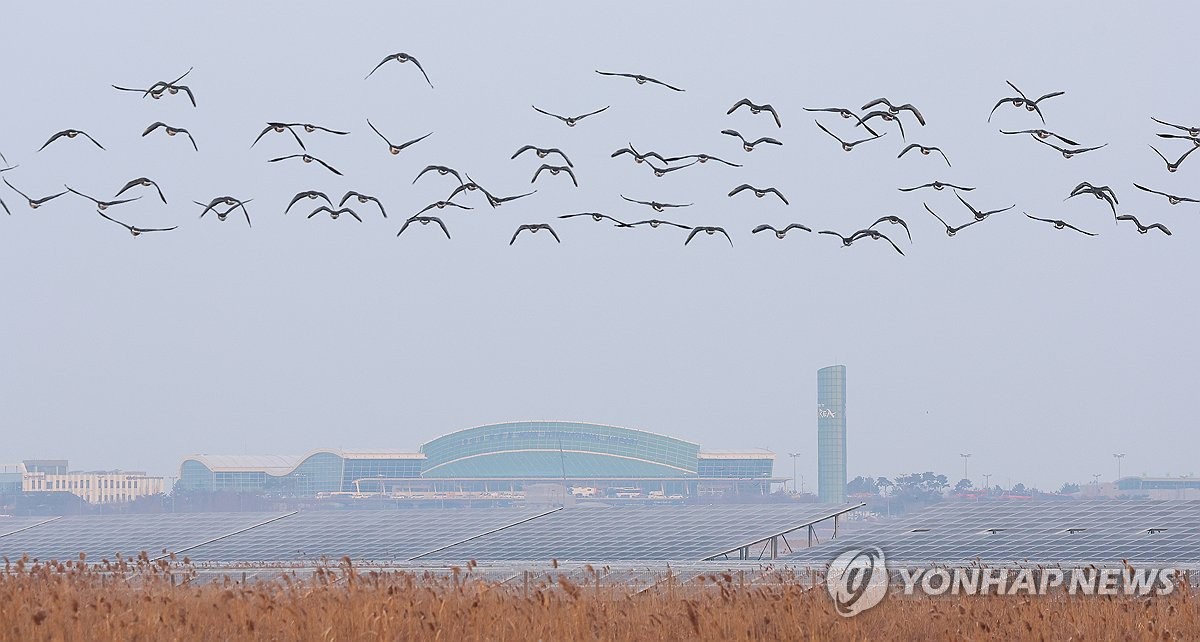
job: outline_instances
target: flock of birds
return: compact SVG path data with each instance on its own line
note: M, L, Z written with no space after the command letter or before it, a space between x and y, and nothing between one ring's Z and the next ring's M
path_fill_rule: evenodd
M916 106L878 97L857 110L847 107L805 107L804 111L816 114L815 126L848 153L865 144L876 144L887 136L898 134L905 144L896 158L913 153L936 157L952 168L951 159L941 147L907 142L904 124L908 119L910 128L926 126L925 117ZM18 168L0 153L0 180L33 210L69 194L91 201L100 217L126 229L132 236L168 232L179 228L135 226L111 214L112 209L144 197L124 195L152 188L150 195L167 204L167 198L157 181L145 176L129 180L110 198L97 198L64 184L63 191L35 197L18 188L7 173ZM417 225L436 225L448 240L451 236L449 226L436 212L447 209L471 210L475 208L453 199L481 195L491 208L534 195L537 190L499 196L457 169L443 165L428 165L414 177L413 185L427 175L449 177L455 182L450 194L404 219L397 237ZM997 100L987 119L1006 106L1036 115L1040 123L1033 128L999 130L1004 135L1025 136L1058 152L1066 159L1105 148L1106 144L1085 145L1046 129L1045 103L1066 93L1058 90L1031 99L1011 82L1005 81L1015 94ZM337 221L343 214L362 223L364 206L388 219L384 203L377 196L352 190L336 199L314 188L296 193L282 210L285 215L298 206L307 211L307 219L324 214ZM295 162L318 165L334 175L344 176L334 165L308 152L304 134L347 136L352 132L309 123L268 121L249 147L253 147L269 134L282 134L294 142L299 151L269 159L269 163ZM654 151L639 151L630 143L609 154L614 159L629 155L635 163L646 165L658 177L710 162L738 169L742 164L711 154L664 155ZM935 180L921 185L900 188L901 192L950 189L970 215L955 225L924 203L924 209L943 226L949 238L998 214L1015 209L1016 204L996 209L979 209L963 196L976 188ZM733 246L733 239L724 227L713 225L692 226L657 218L628 221L600 212L591 211L558 215L558 220L589 219L623 228L664 228L685 230L684 246L699 236L721 235ZM530 184L560 176L579 186L574 163L561 148L524 145L511 154L512 161L530 152L542 162L533 173ZM903 256L903 248L881 229L901 228L909 244L913 239L907 220L886 214L864 228L847 233L819 229L816 234L834 236L846 248L861 240L884 241ZM1133 215L1117 213L1118 199L1113 187L1082 182L1069 192L1068 199L1087 194L1108 205L1117 223L1130 222L1141 235L1153 231L1172 234L1161 222L1145 224ZM1200 143L1200 126L1181 125L1154 118L1155 122L1171 130L1156 135L1165 140L1187 141L1188 147L1174 162L1154 145L1150 147L1165 164L1168 173L1175 173ZM211 212L220 222L239 214L253 228L248 204L255 199L226 195L195 202L201 219ZM160 80L145 88L113 86L118 91L135 93L156 100L183 93L195 108L197 99L191 87L183 83L191 70L170 81ZM782 130L782 118L774 106L742 98L727 110L729 116L744 108L752 115L769 115L766 125ZM738 140L740 153L752 153L762 146L783 146L783 141L771 136L746 136L732 128L720 133ZM50 136L37 152L81 138L103 151L105 147L87 131L67 128ZM748 193L759 199L770 197L790 206L789 200L779 188L741 183L728 192L729 198ZM385 144L389 154L398 155L429 137L433 132L396 143L367 118L368 128ZM412 63L432 90L434 84L417 58L402 52L386 56L364 78L369 79L389 63ZM574 127L607 111L609 105L568 117L532 105L533 111ZM159 121L147 126L142 137L161 132L169 137L185 136L195 152L200 150L190 131ZM751 229L753 234L768 232L780 240L797 230L812 234L813 228L795 222L782 226L762 224ZM544 231L561 244L561 238L549 222L519 224L508 243L512 245L525 233L532 235ZM683 89L648 76L596 70L600 76L628 79L678 93ZM631 198L622 194L620 198L657 214L694 205ZM1134 183L1136 189L1165 198L1169 204L1200 203L1200 199L1180 196ZM1024 214L1029 219L1089 236L1097 234L1062 220ZM0 205L11 216L9 205L0 197Z

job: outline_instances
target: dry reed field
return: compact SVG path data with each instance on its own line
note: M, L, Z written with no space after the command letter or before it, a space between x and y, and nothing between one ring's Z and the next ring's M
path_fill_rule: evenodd
M0 640L514 640L990 640L1163 640L1200 638L1200 609L1185 582L1167 597L1065 597L916 598L893 594L871 610L849 620L836 615L822 585L813 590L803 577L780 571L748 582L734 574L713 574L684 581L670 576L643 591L604 581L604 573L590 568L578 582L550 572L534 582L504 583L473 578L471 563L446 575L404 572L372 572L356 569L344 560L299 579L283 574L272 580L243 583L235 575L201 582L195 568L185 562L151 561L144 553L140 558L99 564L8 562L0 582Z

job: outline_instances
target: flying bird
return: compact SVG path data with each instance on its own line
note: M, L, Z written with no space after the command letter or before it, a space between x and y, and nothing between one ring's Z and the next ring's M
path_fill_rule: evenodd
M102 150L106 149L90 135L81 130L71 129L67 129L54 134L37 150L39 152L60 138L65 137L69 139L73 139L81 135L85 137Z
M668 221L656 219L650 219L629 224L628 227L634 227L642 225L648 225L652 228L657 228L662 225L672 226L686 230L691 230L692 227Z
M456 207L465 210L473 210L474 207L464 206L449 200L441 200L432 203L426 206L416 214L419 215L423 213L432 209L443 209L447 207Z
M888 215L879 218L871 225L867 229L869 230L882 223L887 223L901 226L905 231L911 243L912 241L911 233L905 221L898 216Z
M780 146L784 144L774 138L766 137L762 137L752 142L747 141L738 131L730 129L721 130L722 134L736 137L741 140L744 151L748 152L752 152L757 145L765 143Z
M578 122L587 117L598 114L607 110L611 106L606 106L591 112L576 116L568 117L561 116L541 109L531 105L534 110L545 115L551 116L560 120L565 123L568 127L574 127Z
M443 221L437 217L415 215L406 220L396 235L398 238L413 222L418 223L424 226L430 223L436 223L446 235L447 239L451 238L447 228Z
M800 229L808 232L812 232L811 228L798 223L791 223L782 229L776 228L770 225L766 224L759 225L754 228L751 233L755 234L769 230L779 239L783 239L791 229Z
M1161 223L1155 223L1148 225L1143 225L1134 215L1120 215L1116 217L1116 221L1130 221L1134 223L1140 234L1146 234L1149 230L1158 228L1163 233L1168 236L1172 235L1171 231Z
M778 127L782 127L779 115L775 109L771 104L767 103L760 105L754 103L747 98L743 98L736 103L727 111L727 115L732 114L739 108L744 106L748 107L752 114L759 114L765 111L770 113Z
M898 106L894 105L886 98L878 98L864 105L861 109L866 111L881 104L887 107L889 113L895 116L899 115L901 111L908 111L915 116L920 125L925 126L926 124L922 114L910 103L905 103Z
M1185 135L1179 135L1167 133L1158 133L1156 136L1167 139L1176 139L1187 140L1191 142L1196 146L1200 146L1200 137L1196 137Z
M168 136L174 137L178 134L186 134L194 148L198 153L198 148L193 137L187 129L172 127L160 121L152 124L146 128L141 137L143 137L160 128L163 128Z
M1074 146L1080 146L1077 142L1066 138L1062 136L1044 129L1031 129L1014 131L1010 131L1001 129L1000 133L1008 135L1015 135L1028 134L1044 140L1051 138L1055 138L1067 145Z
M948 237L953 237L960 231L966 227L979 223L982 219L973 218L971 221L959 226L951 226L931 209L928 205L923 203L925 209L937 219L945 228L946 233Z
M870 238L874 240L882 239L887 241L899 254L904 255L903 251L888 237L882 233L872 229L863 229L855 232L848 237L844 236L837 232L829 230L824 230L817 233L836 236L841 240L843 248L851 246L854 242L863 238Z
M919 186L904 188L899 188L899 191L906 192L914 191L925 188L932 188L938 191L940 191L948 187L960 191L972 191L976 189L975 187L965 187L939 181L934 181Z
M1151 119L1160 124L1185 132L1189 138L1194 139L1200 138L1200 126L1188 126L1175 124L1151 117Z
M825 108L802 108L806 111L811 112L824 112L835 113L846 119L856 119L856 125L862 125L873 135L879 135L871 127L864 122L862 118L849 109L840 107L829 107Z
M305 199L314 200L319 198L324 200L327 204L331 206L333 205L327 194L323 192L314 190L310 190L296 193L285 210L286 215L294 205L298 202Z
M105 210L110 207L138 200L142 197L140 196L132 198L108 201L102 201L75 190L66 185L63 186L71 193L72 193L91 201L96 205L98 210L101 211Z
M569 219L579 217L589 217L594 221L599 222L605 220L612 221L616 227L632 227L631 225L607 215L597 212L586 212L582 213L576 213L557 216L560 219Z
M115 89L128 92L135 92L143 94L143 98L149 96L157 100L161 98L166 92L175 95L182 91L187 94L193 106L196 107L196 101L193 93L189 86L177 84L192 72L192 68L189 68L185 73L174 80L169 82L165 81L160 81L153 83L149 89L143 89L127 88L114 85L110 85Z
M1017 97L1006 97L999 100L989 114L988 121L989 123L993 114L998 108L1006 103L1018 108L1024 106L1027 111L1036 112L1043 123L1045 123L1045 118L1039 107L1040 102L1047 99L1059 96L1064 95L1065 91L1058 91L1046 94L1034 100L1030 100L1024 93L1011 82L1006 80L1007 84L1020 95Z
M342 207L349 199L354 198L361 204L365 204L369 202L374 202L377 206L382 214L383 218L387 219L387 213L382 203L377 197L360 193L356 191L352 190L345 193L339 202L337 207Z
M551 154L558 154L566 162L567 166L573 168L573 164L561 149L555 148L542 148L530 145L525 145L516 151L510 158L515 159L526 151L534 151L538 158L545 158Z
M324 161L316 157L306 153L304 154L294 154L267 160L272 163L295 158L300 158L305 164L316 162L331 172L339 176L343 175L341 172Z
M648 82L666 87L677 92L684 92L685 90L650 77L637 74L608 72L596 70L596 73L605 76L612 76L629 78L634 80L639 84L644 84Z
M687 207L693 205L693 203L683 204L678 204L662 203L655 201L644 201L631 199L620 194L621 198L629 202L649 206L657 212L662 212L668 208L674 208Z
M178 226L174 226L166 228L143 228L130 225L108 216L101 211L96 212L102 217L127 229L134 238L141 234L151 232L164 232L177 229Z
M1076 155L1106 147L1107 143L1098 146L1088 147L1077 147L1074 149L1069 149L1058 146L1034 135L1033 140L1055 149L1061 153L1063 157L1068 159Z
M1056 229L1060 229L1068 228L1089 236L1095 236L1098 234L1087 232L1061 220L1041 218L1026 214L1026 216L1031 219L1048 223L1053 224Z
M742 165L730 162L717 157L705 154L690 154L688 155L680 156L662 159L665 163L673 162L690 159L695 159L696 162L703 164L711 160L719 162L732 167L742 167Z
M652 151L645 153L640 153L630 143L625 147L615 151L610 155L611 159L624 154L630 154L636 163L642 163L650 158L656 158L661 162L665 164L678 159L666 159L656 152Z
M38 209L39 207L52 200L62 196L69 192L65 191L41 198L37 199L32 198L27 195L8 182L6 178L2 178L3 182L11 189L26 199L30 208L33 209ZM5 209L7 210L7 205Z
M730 191L727 196L731 197L738 193L749 189L757 198L762 198L768 194L774 194L785 204L790 204L781 192L776 187L758 188L754 187L748 184L742 184Z
M140 177L132 180L127 183L115 194L113 198L117 198L127 191L135 187L148 187L153 186L161 200L164 204L168 204L166 198L158 184L154 181L145 177Z
M652 171L656 177L662 177L669 173L685 169L697 163L699 161L693 160L692 162L687 164L673 167L658 167L647 161L646 164Z
M204 208L199 217L202 218L209 210L214 211L219 221L225 221L229 213L240 207L242 210L249 226L252 227L251 221L247 210L245 204L254 200L248 199L243 200L228 196L216 197L207 205L197 201L192 201ZM228 207L227 211L222 212L216 209L218 205L223 205Z
M450 167L439 165L428 165L414 178L413 183L414 184L425 174L430 171L436 171L440 176L450 175L454 176L462 186L463 181L458 171Z
M325 212L329 213L332 220L337 220L341 214L349 214L360 223L363 222L361 218L355 211L350 208L345 207L334 210L331 206L321 205L310 213L307 217L310 219L319 213Z
M838 141L845 152L850 152L856 146L862 143L877 139L887 134L875 134L871 137L852 142L847 142L826 128L819 121L814 121L817 126L823 131Z
M252 149L268 132L281 133L286 131L292 135L301 148L307 150L303 141L289 124L278 122L268 122L267 125L254 140L251 146Z
M909 145L903 149L897 157L900 158L910 151L916 149L923 155L929 155L933 152L936 152L941 155L949 167L953 167L944 153L940 148L933 146L925 146L914 143Z
M1193 202L1200 203L1200 199L1178 196L1155 190L1150 189L1135 183L1133 184L1136 188L1149 193L1160 195L1166 197L1171 205L1176 205L1182 202Z
M989 215L1000 213L1015 208L1015 204L1004 208L986 211L982 211L976 208L966 201L962 196L955 192L955 195L961 203L969 209L976 221L984 221Z
M731 238L724 228L717 226L698 226L692 228L684 243L686 245L698 234L702 232L708 235L713 235L717 233L723 234L733 248L733 243Z
M546 230L554 237L557 242L561 243L561 240L551 226L545 223L541 223L539 224L523 224L517 228L510 242L510 246L514 243L518 236L523 231L528 231L532 234L536 234L540 230Z
M369 78L381 67L389 61L394 60L400 63L405 63L410 61L420 70L430 87L434 88L427 74L420 63L415 57L403 52L399 52L384 57L367 75L364 80Z
M526 197L535 194L536 190L529 192L510 196L498 197L484 190L484 193L489 203L493 208L498 207L504 203Z
M386 137L367 119L368 124L377 135L387 143L389 151L392 155L397 155L406 148L430 136L434 132L430 132L425 135L419 137L406 142L398 146L390 142L390 140Z
M1083 194L1091 194L1096 198L1104 201L1109 204L1113 212L1116 216L1115 205L1119 203L1114 191L1108 186L1095 186L1085 181L1076 186L1065 200Z
M1166 163L1166 167L1168 172L1172 173L1176 172L1182 163L1196 148L1196 145L1190 148L1174 162L1171 161L1152 145L1150 145L1151 149Z
M876 110L868 113L861 118L861 125L866 126L867 122L874 118L880 118L886 122L894 122L898 127L902 136L902 140L906 140L904 128L901 120L894 114L887 110Z
M564 172L569 175L575 187L578 187L578 182L572 170L569 166L554 166L546 164L542 164L535 172L530 182L532 183L536 181L538 177L543 171L547 171L552 175L557 175L561 172Z

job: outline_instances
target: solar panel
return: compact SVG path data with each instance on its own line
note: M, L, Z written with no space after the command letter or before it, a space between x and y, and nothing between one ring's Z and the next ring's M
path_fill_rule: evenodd
M809 504L789 505L762 504L748 505L673 506L636 508L586 507L569 508L422 556L422 560L431 559L463 561L470 560L593 560L603 562L619 560L702 560L849 509L847 505Z
M890 565L915 566L980 562L989 565L1087 565L1118 565L1124 560L1143 566L1150 564L1196 566L1200 561L1200 501L1166 500L1089 500L1085 501L997 501L973 503L944 502L911 516L865 528L787 557L788 564L823 566L842 551L869 546L881 547Z
M0 519L0 537L4 537L41 524L58 519L58 517L39 516L35 517L2 516Z
M187 551L188 557L197 562L302 562L326 559L335 561L345 555L358 562L397 562L541 515L545 510L487 508L477 509L427 509L300 512L287 518Z
M152 558L161 555L163 550L177 552L280 517L287 513L197 513L189 514L126 515L114 516L66 516L0 538L0 555L13 559L26 555L39 560L64 560L77 559L80 553L86 554L89 561L114 558L118 552L127 557L133 557L145 550Z

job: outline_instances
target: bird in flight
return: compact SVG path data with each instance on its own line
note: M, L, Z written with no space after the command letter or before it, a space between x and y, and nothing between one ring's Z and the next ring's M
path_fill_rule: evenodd
M405 232L412 223L418 223L424 226L430 223L436 223L444 233L448 240L451 238L447 228L443 221L438 217L414 215L406 220L396 235L398 237Z
M510 196L498 197L493 195L485 190L483 190L486 197L489 203L493 208L498 207L507 202L523 198L535 194L536 190L529 192Z
M341 214L349 214L360 223L363 222L361 218L355 211L350 208L343 207L345 208L334 209L329 206L321 205L312 211L307 217L309 219L322 212L327 212L332 220L337 220Z
M165 81L160 81L153 83L149 89L142 89L128 88L112 85L113 88L121 91L143 93L143 98L149 96L157 100L161 98L166 92L175 95L182 91L187 94L193 106L196 107L196 101L193 93L189 86L177 84L192 72L192 68L189 68L185 73L174 80L169 82Z
M1106 147L1107 143L1098 146L1088 147L1077 147L1074 149L1069 149L1058 146L1043 139L1035 136L1033 139L1042 144L1053 148L1061 153L1063 157L1068 159L1076 155Z
M900 158L910 151L916 149L923 155L929 155L933 152L936 152L941 155L949 167L953 167L944 153L940 148L933 146L925 146L914 143L909 145L903 149L897 157Z
M1119 203L1114 191L1108 186L1095 186L1085 181L1074 188L1065 200L1069 199L1082 194L1091 194L1096 198L1104 201L1109 204L1113 212L1116 216L1115 205Z
M823 131L836 140L841 144L842 149L846 152L852 151L854 147L862 143L881 138L884 134L875 134L871 137L852 142L847 142L826 128L819 121L814 121L817 126Z
M573 164L561 149L555 148L542 148L530 145L525 145L516 151L510 158L515 159L526 151L534 151L538 158L544 159L551 154L558 154L566 162L567 166L573 168Z
M610 155L611 159L624 154L630 154L636 163L642 163L650 158L656 158L665 165L671 161L680 159L665 159L659 153L652 151L645 153L640 153L630 143L625 147L615 151Z
M199 217L202 218L209 210L214 211L219 221L225 221L229 213L240 207L244 213L248 226L252 227L252 223L245 205L253 200L252 198L243 200L228 196L216 197L206 205L197 201L192 201L204 208ZM223 205L229 208L223 212L216 209L218 205Z
M306 153L304 154L293 154L267 160L272 163L295 158L300 158L305 164L316 162L331 172L339 176L343 175L341 172L324 161L316 157Z
M1151 149L1166 163L1166 167L1168 172L1172 173L1176 172L1182 163L1196 148L1196 145L1190 148L1174 162L1171 161L1152 145L1150 145Z
M194 138L187 129L179 128L170 126L163 122L159 121L152 124L146 128L141 137L143 137L160 128L163 128L168 136L174 137L178 134L186 134L194 148L198 153L198 148Z
M1018 108L1024 106L1027 111L1036 112L1043 123L1045 123L1045 118L1039 107L1039 103L1044 100L1065 94L1064 91L1051 92L1040 97L1035 100L1031 100L1018 88L1012 82L1005 80L1007 84L1020 95L1016 97L1006 97L999 100L989 114L988 121L989 123L993 114L998 108L1006 103Z
M464 206L449 200L441 200L432 203L426 206L416 214L420 215L432 209L443 209L447 207L454 207L465 210L473 210L474 207Z
M855 232L848 237L844 236L837 232L829 230L824 230L817 233L836 236L841 240L843 248L851 246L854 242L863 238L870 238L874 240L882 239L887 241L899 254L904 255L903 251L888 237L882 233L872 229L863 229Z
M532 234L536 234L539 230L546 230L554 237L557 242L561 243L561 240L551 226L545 223L541 223L537 224L524 224L518 227L514 233L510 241L510 246L514 243L520 233L524 231L528 231Z
M535 172L530 182L532 183L536 181L538 177L543 171L547 171L552 175L557 175L561 172L564 172L569 175L575 187L578 187L578 182L570 166L554 166L547 164L542 164Z
M425 174L430 171L435 171L441 176L451 175L459 181L460 185L462 185L463 181L458 171L450 167L439 165L428 165L414 178L413 183L414 184Z
M739 108L744 106L748 107L752 114L759 114L765 111L771 114L777 126L781 127L780 117L775 109L771 104L767 103L760 105L754 103L747 98L743 98L736 103L727 111L727 115L732 114Z
M270 132L279 133L286 131L291 134L302 149L306 149L305 144L294 128L303 128L306 133L312 133L316 131L321 131L341 136L347 135L351 132L337 130L309 123L296 123L268 122L266 127L262 130L250 147L254 147L259 140L266 134Z
M966 201L962 196L955 192L955 195L961 203L965 206L972 212L973 216L976 221L984 221L989 215L1000 213L1015 208L1015 204L1007 207L994 210L984 211L979 210Z
M314 190L298 192L292 199L285 210L286 215L294 205L298 202L305 199L314 200L319 198L324 200L328 205L332 206L332 203L327 194L323 192Z
M798 223L792 223L781 229L777 228L767 224L762 224L755 227L751 232L754 234L769 230L779 239L783 239L791 229L800 229L808 232L812 232L811 228Z
M901 111L909 111L917 120L921 126L925 126L926 122L921 113L910 103L905 103L898 106L894 105L886 98L878 98L864 105L861 110L866 111L879 105L883 105L887 107L888 112L894 116L898 116Z
M158 184L154 181L145 177L139 177L128 182L115 194L113 198L117 198L127 191L135 187L148 187L153 186L161 200L164 204L168 204L166 198Z
M1151 119L1160 124L1182 131L1186 132L1187 137L1194 140L1200 138L1200 126L1188 126L1175 124L1151 117ZM1161 134L1159 136L1167 137Z
M650 219L629 224L628 227L634 227L642 225L647 225L652 229L657 228L662 225L672 226L689 231L693 227L668 221L656 219Z
M66 185L63 186L71 193L72 193L91 201L96 205L98 210L101 211L105 210L110 207L139 200L141 196L132 198L108 201L102 201L75 190Z
M678 204L662 203L655 201L644 201L631 199L620 194L621 198L629 202L649 206L657 212L662 212L668 208L690 207L693 203L683 204Z
M1166 197L1170 205L1176 205L1182 202L1191 202L1200 203L1200 199L1178 196L1155 190L1150 189L1135 183L1133 184L1136 188L1149 193L1160 195Z
M73 139L81 135L85 137L102 150L106 149L90 135L81 130L71 129L66 129L54 134L39 148L39 152L44 149L52 143L61 138L65 137L69 139Z
M685 169L694 165L699 161L693 160L693 162L673 167L658 167L648 161L645 163L651 170L655 177L662 177L669 173Z
M874 118L880 118L886 122L894 122L898 127L902 136L902 140L906 140L905 133L902 121L894 114L887 110L877 110L868 113L861 118L861 126L866 126L867 122Z
M1085 231L1067 223L1062 220L1050 219L1035 217L1026 213L1026 216L1030 219L1053 224L1056 229L1060 229L1068 228L1086 235L1089 236L1096 236L1097 234Z
M32 198L27 195L8 182L6 178L2 178L3 182L11 189L26 199L28 204L31 209L38 209L39 207L52 200L62 196L69 192L65 191L41 198L37 199Z
M1000 133L1008 135L1014 135L1029 134L1043 140L1051 138L1055 138L1067 145L1074 146L1080 146L1077 142L1066 138L1062 136L1044 129L1031 129L1027 130L1022 130L1014 131L1000 130Z
M352 190L345 193L339 202L337 207L342 207L349 199L354 198L361 204L365 204L369 202L374 202L377 206L382 214L383 218L387 219L387 213L382 203L377 197L360 193L356 191Z
M745 139L745 137L736 130L720 130L727 136L732 136L742 140L742 149L753 152L756 145L763 143L770 145L783 145L779 141L765 136L752 143Z
M373 131L388 145L389 152L393 155L397 155L406 148L430 136L433 132L426 133L427 134L398 145L394 144L386 137L367 119L368 124Z
M976 189L975 187L965 187L939 181L934 181L919 186L904 188L899 188L899 191L906 192L914 191L925 188L933 188L934 190L941 191L947 187L960 191L972 191Z
M1117 221L1130 221L1136 226L1140 234L1145 234L1152 229L1158 229L1163 233L1168 236L1172 235L1171 231L1161 223L1153 223L1149 225L1143 225L1135 216L1126 214L1115 217Z
M651 83L660 85L677 92L684 92L685 90L647 76L636 74L609 72L596 70L597 74L608 76L623 77L633 79L639 84Z
M979 223L982 219L974 219L960 226L951 226L931 209L928 205L923 203L925 209L937 219L945 228L946 233L948 237L953 237L960 231L966 227Z
M898 216L888 215L879 218L871 225L867 229L869 230L882 223L887 223L901 226L905 231L911 243L912 241L911 233L905 221Z
M576 213L557 216L560 219L569 219L579 217L589 217L594 221L599 222L605 220L612 221L616 227L632 227L631 225L607 215L597 212L586 212L582 213Z
M1160 138L1171 139L1176 139L1187 140L1191 142L1196 146L1200 146L1200 138L1186 135L1187 134L1181 135L1166 133L1159 133L1155 135Z
M692 228L684 243L686 245L698 234L703 232L708 235L714 235L719 233L725 236L732 248L733 245L732 239L724 228L717 226L697 226Z
M850 119L852 118L856 120L856 126L861 125L865 127L872 135L879 135L871 127L864 122L862 118L849 109L840 107L827 107L825 108L802 108L806 111L811 112L824 112L835 113L839 115L844 119Z
M705 154L690 154L687 155L663 159L659 158L665 163L673 162L690 159L695 159L696 162L703 164L711 160L719 162L732 167L742 167L742 165L730 162L717 157ZM650 154L645 155L649 156Z
M598 114L607 110L611 106L606 106L600 109L577 116L565 117L543 110L535 106L531 105L534 110L545 115L551 116L560 120L565 123L568 127L574 127L578 122L587 117Z
M178 226L174 226L166 228L143 228L130 225L110 217L101 211L96 212L102 217L127 229L134 238L144 233L153 232L165 232L177 229Z
M433 88L432 83L420 62L415 57L403 52L399 52L384 57L367 75L364 80L369 78L381 67L386 63L392 60L402 63L411 62L420 70L430 87Z
M748 184L741 184L728 193L729 198L745 190L749 190L758 198L762 198L769 194L774 194L785 204L790 204L781 192L776 187L758 188L754 187Z

